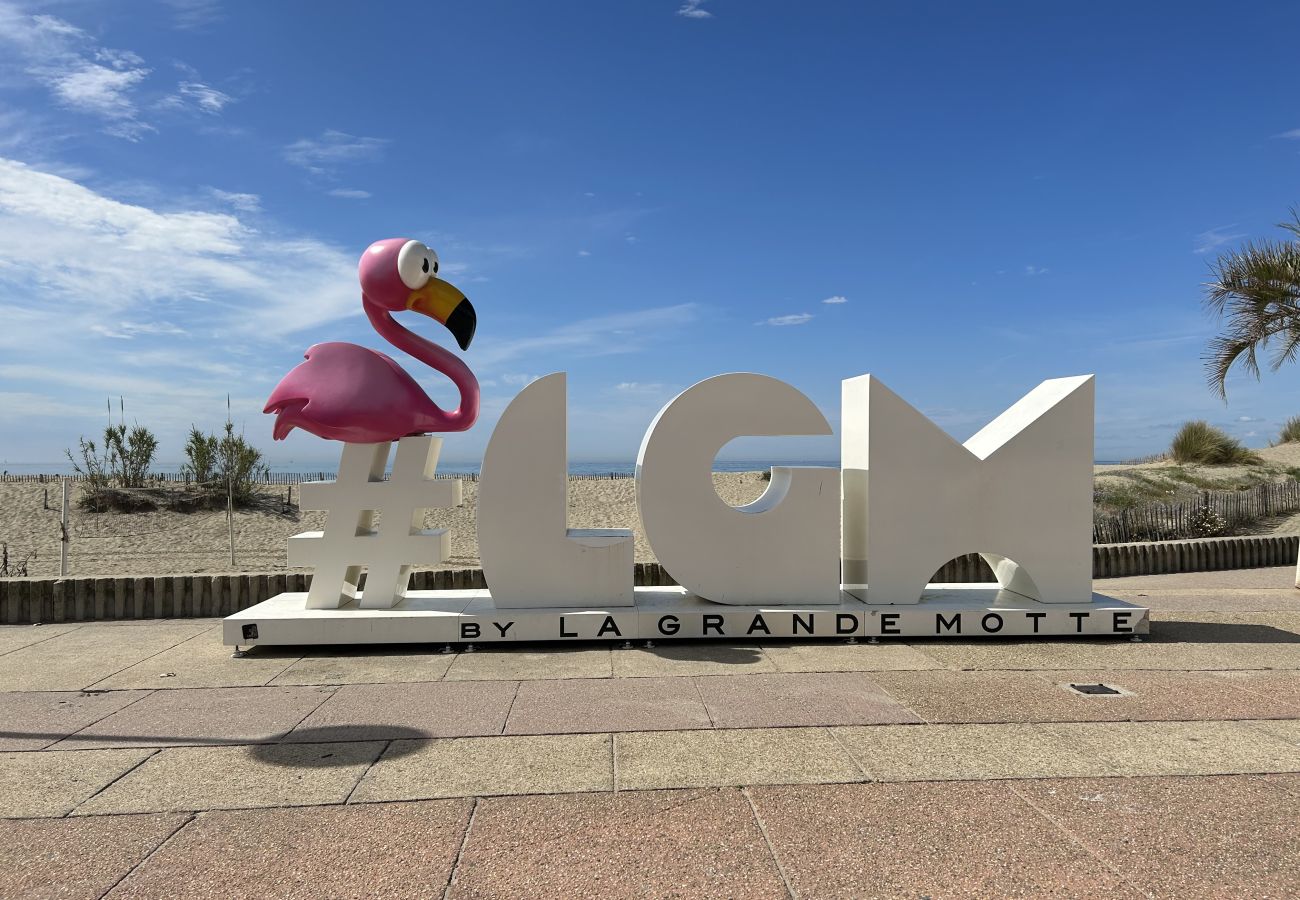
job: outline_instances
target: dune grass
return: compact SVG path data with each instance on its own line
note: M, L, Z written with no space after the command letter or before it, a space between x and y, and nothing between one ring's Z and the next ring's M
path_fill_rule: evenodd
M1184 423L1174 437L1170 447L1170 455L1176 462L1209 465L1251 464L1260 462L1259 456L1222 430L1202 420L1195 420Z
M1296 442L1300 442L1300 415L1289 418L1283 425L1277 439L1276 444L1282 444Z

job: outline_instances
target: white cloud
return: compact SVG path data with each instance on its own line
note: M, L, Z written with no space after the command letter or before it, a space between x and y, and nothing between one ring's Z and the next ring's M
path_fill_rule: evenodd
M1206 253L1232 241L1246 237L1246 233L1231 233L1229 229L1236 228L1235 224L1213 228L1197 235L1195 239L1194 253L1199 254Z
M500 376L501 382L509 386L522 387L532 383L542 376L526 374L504 374Z
M682 6L677 10L676 15L683 17L694 19L706 19L714 17L711 13L701 8L707 0L685 0Z
M1049 268L1030 265L1026 265L1024 271L1025 275L1031 277L1046 274L1049 272Z
M1300 140L1300 128L1296 128L1282 133L1279 137L1286 139Z
M139 335L183 335L188 332L169 322L127 322L123 321L114 326L95 323L89 327L94 332L110 338L126 340L130 340Z
M104 132L135 141L153 128L140 120L134 94L136 87L151 73L140 56L131 51L96 46L83 30L60 18L48 15L28 15L10 3L0 3L0 41L8 44L14 52L13 58L25 73L49 89L60 106L105 120Z
M195 30L221 18L220 4L219 0L161 0L165 5L172 8L175 27L182 30Z
M580 257L590 257L591 255L590 251L584 249L580 249L576 254Z
M9 326L0 343L20 346L24 332L45 327L63 330L73 310L81 327L122 333L121 322L177 321L192 329L196 320L208 331L250 337L296 331L358 313L354 255L317 240L254 231L228 211L160 211L115 200L67 178L40 171L16 161L0 158L0 314ZM39 306L24 298L40 296Z
M359 137L335 130L327 130L317 138L302 138L284 148L284 156L287 161L317 175L329 174L344 164L372 161L378 159L389 142L385 139L370 137Z
M652 308L576 321L542 333L520 338L493 341L485 335L483 340L475 342L475 359L478 367L485 369L534 354L549 355L560 353L589 356L596 356L636 352L657 339L659 333L672 330L693 322L698 316L698 307L693 302L671 306Z
M623 382L616 385L615 389L620 392L628 394L651 395L661 394L666 390L666 386L661 383Z
M364 190L343 188L336 188L328 191L328 195L338 198L351 199L368 199L373 195L369 192Z
M230 192L214 188L209 190L213 197L222 202L226 203L240 211L253 213L261 211L260 198L257 194L237 192Z
M803 313L774 317L755 323L757 325L782 326L793 326L805 324L813 318L813 314Z
M175 93L165 98L160 104L165 107L180 109L194 108L201 112L213 115L219 114L234 99L229 95L202 82L194 81L182 81L178 85Z
M632 234L627 234L624 238L627 244L634 245L639 243L639 238Z
M821 301L823 304L834 305L846 304L848 301L846 297L840 295L836 295L827 298Z

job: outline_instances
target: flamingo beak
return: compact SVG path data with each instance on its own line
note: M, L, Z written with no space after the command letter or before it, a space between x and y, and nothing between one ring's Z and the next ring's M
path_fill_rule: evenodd
M421 288L410 293L406 304L407 308L431 317L445 325L452 334L462 350L468 350L476 329L476 314L472 305L459 289L444 280L433 277Z

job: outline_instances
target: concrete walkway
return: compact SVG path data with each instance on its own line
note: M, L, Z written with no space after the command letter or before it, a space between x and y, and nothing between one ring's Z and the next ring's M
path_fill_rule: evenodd
M1098 581L1098 590L1153 607L1152 635L1145 641L679 644L625 650L599 645L441 653L438 648L267 650L232 660L214 620L5 627L0 632L0 891L4 897L639 896L1294 896L1300 893L1300 596L1289 568ZM1119 694L1085 696L1069 684L1110 684Z

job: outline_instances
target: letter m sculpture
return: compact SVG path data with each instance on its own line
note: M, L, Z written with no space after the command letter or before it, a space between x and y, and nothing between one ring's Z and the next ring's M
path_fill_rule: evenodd
M1093 376L1047 380L961 445L870 374L842 382L842 577L847 591L871 604L917 604L930 578L950 559L977 551L990 566L1001 588L1044 603L1089 603L1092 573Z

